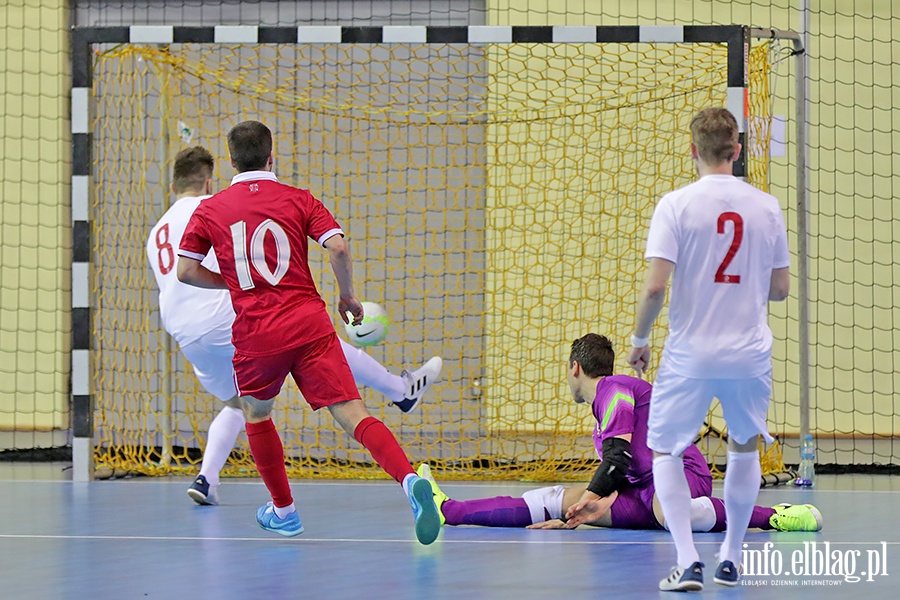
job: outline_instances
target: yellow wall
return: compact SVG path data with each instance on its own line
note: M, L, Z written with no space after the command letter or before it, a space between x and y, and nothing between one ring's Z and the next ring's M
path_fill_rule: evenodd
M812 0L810 59L810 176L813 349L813 427L824 431L892 433L898 429L892 395L898 381L893 354L898 342L898 303L894 296L900 228L894 207L893 190L897 189L896 149L900 140L894 106L900 106L892 79L900 49L896 34L900 4L886 0L850 3ZM67 426L69 319L69 174L67 12L63 0L10 0L0 10L0 141L0 429L32 430ZM746 2L675 0L565 1L489 0L489 23L513 25L679 23L716 24L745 23L789 29L801 27L796 1L764 0ZM521 344L495 343L494 352L506 361L494 366L528 372L532 355L559 355L557 373L547 371L540 391L524 390L522 395L548 402L567 393L561 379L566 349L571 338L598 324L588 307L565 302L569 281L590 289L591 269L555 272L549 267L526 284L553 299L553 317L565 316L571 324L543 332L542 340ZM793 338L776 349L776 391L793 407L796 391L796 300L773 309L780 322L775 333ZM575 227L587 229L598 215L574 212L568 204L554 199L543 213L494 212L495 240L514 219L539 219L559 210ZM611 249L599 245L586 249L560 245L552 236L526 244L532 254L561 252L572 259ZM498 320L509 300L497 297L489 328L515 339L536 315L522 314L517 325ZM773 191L791 207L792 170L787 159L773 160ZM612 313L629 308L634 298L605 298L601 297L598 313ZM509 415L491 415L506 422L537 418L526 402ZM495 181L491 193L492 203L505 194L506 183ZM512 156L500 141L488 150L496 156ZM795 413L781 417L789 430L797 424ZM513 273L498 255L496 273ZM615 341L621 350L628 327L626 322ZM617 268L639 272L621 258ZM521 272L534 278L534 264Z
M0 430L35 431L68 428L68 408L70 272L69 182L70 172L70 142L68 119L69 69L66 2L62 0L11 0L0 9L0 82L0 228Z
M895 32L900 20L900 4L877 0L872 2L811 1L809 150L812 377L812 428L834 433L893 433L900 429L900 417L894 413L893 392L900 378L895 372L894 350L899 340L900 305L895 298L895 279L900 273L900 227L892 195L898 184L896 150L900 137L896 106L900 106L892 80L900 47ZM784 29L800 29L800 12L777 0L737 3L723 1L657 0L559 2L531 0L493 0L488 2L490 25L746 24ZM529 358L520 334L536 321L535 315L516 310L518 296L535 282L522 280L520 291L508 275L510 261L522 261L522 253L505 251L501 239L510 232L503 219L496 219L498 227L488 239L496 261L488 286L514 288L490 297L497 302L488 321L504 323L489 329L488 347L495 347L487 373L497 373L509 356ZM773 331L784 340L775 346L775 397L782 405L772 417L781 431L796 431L799 426L797 358L797 297L773 309ZM488 393L498 427L535 424L558 415L554 395L566 395L566 387L551 381L535 386L519 381ZM792 230L796 227L793 156L772 160L772 190L784 203ZM546 330L545 342L563 361L569 339L602 323L583 308L572 316L576 325L562 332ZM618 350L625 350L634 296L621 298L629 322L613 332ZM490 198L515 198L516 188L503 178L493 179ZM502 157L521 142L494 136L489 156ZM532 266L536 273L552 272L554 256L547 255ZM512 388L518 404L512 413L499 407ZM784 101L776 102L775 113L790 116L794 107ZM793 86L793 79L782 78L779 85ZM541 290L531 290L533 297L541 297ZM601 300L597 312L608 310ZM519 367L506 364L513 373ZM788 90L775 90L782 97Z
M489 426L503 430L582 431L584 412L573 407L563 375L571 341L589 331L606 334L620 348L632 325L644 234L658 196L690 181L687 124L697 108L725 101L725 48L711 45L662 45L658 50L626 44L513 45L499 44L488 49L491 99L488 133L488 203L486 304L492 307L486 317Z

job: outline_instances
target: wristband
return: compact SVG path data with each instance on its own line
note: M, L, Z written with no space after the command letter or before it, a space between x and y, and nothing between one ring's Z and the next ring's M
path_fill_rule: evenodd
M631 342L633 347L637 348L641 348L649 346L649 338L640 338L633 334L631 337Z

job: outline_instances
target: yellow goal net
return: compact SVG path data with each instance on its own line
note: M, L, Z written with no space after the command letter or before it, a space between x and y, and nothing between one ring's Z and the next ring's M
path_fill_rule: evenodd
M150 228L173 200L168 187L173 156L186 145L203 145L217 158L216 189L224 189L233 174L225 145L226 132L237 122L253 118L267 123L275 137L275 171L282 181L309 189L333 211L348 233L359 298L383 304L392 319L389 337L370 353L395 374L439 354L445 362L441 378L413 413L405 416L372 390L362 390L369 409L392 429L413 461L429 460L445 477L547 480L576 478L595 466L590 407L573 404L564 376L570 341L588 332L604 333L615 342L621 373L642 273L645 236L654 205L662 194L693 180L687 124L700 107L726 104L726 45L709 43L509 44L172 44L96 46L93 55L92 279L95 460L100 473L195 473L209 424L221 405L199 387L191 370L159 324L156 290L143 248ZM357 442L336 428L327 411L311 412L290 380L277 400L274 418L284 440L290 477L384 477ZM771 117L769 44L754 45L748 66L750 123ZM746 155L749 180L764 189L768 181L768 138L751 130ZM336 308L335 285L322 253L311 250L312 268L328 306ZM226 474L256 473L243 433L226 467ZM724 463L724 447L716 434L702 444L712 464ZM765 471L784 470L777 446L767 449Z

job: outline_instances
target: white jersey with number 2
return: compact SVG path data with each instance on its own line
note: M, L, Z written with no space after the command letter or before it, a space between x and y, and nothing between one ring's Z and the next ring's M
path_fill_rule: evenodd
M790 260L784 219L778 200L733 176L713 174L663 196L656 208L651 222L645 257L665 259L675 264L669 299L669 334L664 345L663 360L674 373L683 377L699 379L741 379L761 376L771 370L772 333L767 324L767 303L773 269L788 267Z
M222 328L230 330L235 316L228 291L199 288L183 284L177 280L177 252L186 227L194 211L207 196L181 198L174 203L151 230L147 244L147 253L159 290L160 313L163 326L181 347L190 344L209 332ZM220 272L214 253L211 249L201 264L212 271Z

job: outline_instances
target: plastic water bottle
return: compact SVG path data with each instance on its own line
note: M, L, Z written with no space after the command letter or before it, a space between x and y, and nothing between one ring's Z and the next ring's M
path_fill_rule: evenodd
M815 443L811 434L807 434L802 443L800 451L800 461L798 477L794 481L794 485L799 486L810 487L814 485L816 453Z

